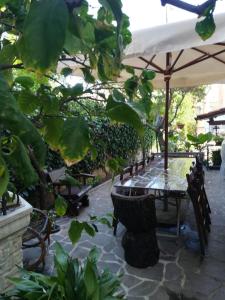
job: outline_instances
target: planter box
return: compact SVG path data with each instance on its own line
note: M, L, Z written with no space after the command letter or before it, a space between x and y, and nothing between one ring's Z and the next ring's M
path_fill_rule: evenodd
M7 216L0 216L0 291L2 292L11 286L10 282L7 279L7 277L16 276L18 275L18 268L15 266L22 266L22 236L24 232L29 224L30 220L30 215L32 211L32 206L20 197L20 206L14 209L7 211Z

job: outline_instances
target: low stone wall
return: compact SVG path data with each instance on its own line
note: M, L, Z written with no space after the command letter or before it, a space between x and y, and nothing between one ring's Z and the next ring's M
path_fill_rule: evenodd
M32 211L32 206L20 197L21 206L13 211L8 211L8 214L5 216L0 216L0 290L1 292L5 290L10 287L10 283L6 278L18 275L18 268L15 266L22 266L22 248L21 250L22 242L22 236L24 232L29 224L30 220L30 214Z

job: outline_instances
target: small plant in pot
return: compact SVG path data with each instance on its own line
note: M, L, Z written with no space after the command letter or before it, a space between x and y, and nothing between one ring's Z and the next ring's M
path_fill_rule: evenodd
M215 140L216 146L220 146L222 143L224 139L224 138L220 136L216 136L216 134L213 138L214 142Z
M220 150L214 150L216 151L212 151L212 158L213 166L218 166L218 167L220 166L222 161L221 157Z

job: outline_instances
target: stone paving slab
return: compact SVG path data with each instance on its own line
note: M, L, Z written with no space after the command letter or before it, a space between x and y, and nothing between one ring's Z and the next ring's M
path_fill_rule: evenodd
M206 171L206 188L208 197L212 211L212 224L208 247L205 259L201 262L199 253L186 248L184 237L177 241L171 238L158 238L159 246L161 251L159 263L153 267L142 269L133 268L124 262L124 253L121 244L121 239L125 231L123 226L119 224L116 238L114 237L111 229L101 225L99 227L99 231L93 239L84 234L75 249L71 244L68 237L67 232L71 218L65 217L58 220L57 223L61 225L61 231L51 236L51 244L46 262L45 273L53 273L53 265L54 245L55 241L60 241L69 252L73 256L83 259L94 245L100 252L99 268L108 268L115 274L123 274L122 285L122 289L128 300L193 300L221 300L225 299L225 192L225 181L221 181L218 171ZM90 192L90 207L83 209L77 219L84 220L89 219L89 215L104 215L112 211L112 204L110 196L110 191L112 186L111 182L107 182L94 190ZM186 214L186 221L194 230L195 226L192 208L184 206ZM157 207L158 215L162 215L159 204Z

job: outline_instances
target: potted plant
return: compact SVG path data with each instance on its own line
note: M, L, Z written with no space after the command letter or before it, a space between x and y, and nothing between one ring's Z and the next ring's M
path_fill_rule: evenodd
M220 167L222 161L221 157L220 150L214 150L216 151L212 151L212 158L213 166L216 167Z
M214 142L215 140L216 146L221 146L222 142L223 142L224 138L220 136L216 136L216 134L213 138Z
M18 269L16 266L22 266L22 252L21 248L22 238L24 232L29 224L30 220L30 216L32 209L31 205L28 203L21 197L9 192L5 192L0 199L0 254L0 266L1 264L0 273L0 291L3 291L8 288L10 284L6 278L9 276L14 276L18 273Z

